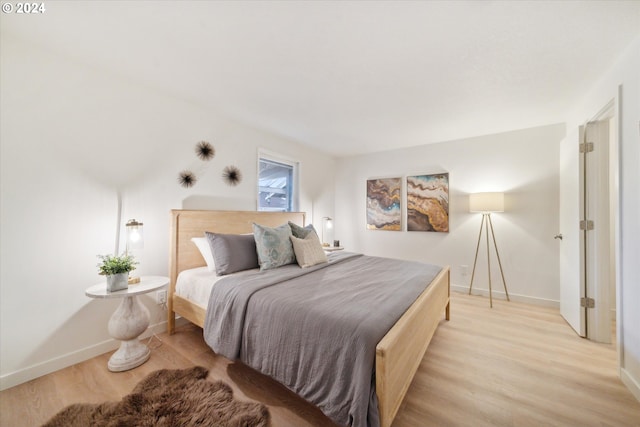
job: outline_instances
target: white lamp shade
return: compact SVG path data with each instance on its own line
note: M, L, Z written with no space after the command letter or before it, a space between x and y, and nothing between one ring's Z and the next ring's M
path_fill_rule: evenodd
M469 194L469 208L470 212L504 212L504 193L498 192L486 192L482 193Z

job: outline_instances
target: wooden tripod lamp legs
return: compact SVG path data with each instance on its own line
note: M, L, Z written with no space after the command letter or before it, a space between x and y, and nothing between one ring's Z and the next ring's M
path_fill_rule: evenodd
M507 301L510 301L502 266L498 250L491 218L491 214L489 212L481 214L483 215L477 243L471 280L469 291L469 295L471 294L477 261L480 243L482 236L483 226L485 229L487 252L487 260L489 287L490 307L492 307L492 289L489 244L489 227L491 230L491 234L495 249L502 279Z

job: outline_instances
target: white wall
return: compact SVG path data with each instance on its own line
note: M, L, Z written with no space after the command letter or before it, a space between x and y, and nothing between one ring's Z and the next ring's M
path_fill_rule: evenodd
M234 122L188 102L145 86L144 80L128 81L4 35L1 42L1 153L0 380L2 389L118 347L107 334L107 322L119 301L91 300L83 294L86 288L105 279L97 275L96 255L114 252L119 196L122 201L123 221L133 217L145 223L145 247L141 257L140 274L168 275L169 209L178 208L255 209L258 148L265 148L301 161L301 209L319 217L332 214L334 159L295 143ZM217 152L194 187L186 190L177 184L177 175L182 169L201 166L194 153L195 143L205 139L213 144ZM226 165L236 165L244 175L241 184L233 188L222 182L221 172ZM160 331L166 315L149 295L142 298L151 311L151 323Z
M577 103L567 122L568 138L577 139L578 127L586 121L592 119L610 100L615 99L619 104L620 109L616 112L619 125L619 201L620 209L618 221L619 235L618 260L618 281L617 318L620 335L618 341L621 352L621 378L640 401L640 311L637 306L640 298L640 225L638 221L640 215L640 37L638 37L606 74L587 91L584 98Z
M558 157L559 143L565 135L564 124L536 128L347 158L339 159L336 174L336 208L335 235L347 249L372 255L419 260L451 267L452 285L468 289L470 277L461 275L460 266L467 265L472 270L481 216L468 212L468 193L488 191L505 191L506 212L491 215L510 296L522 300L548 305L557 306L559 297L558 243L553 238L558 231L559 162ZM435 173L448 172L450 187L450 233L366 230L366 179ZM480 252L473 289L487 289L486 252ZM492 277L493 289L502 291L502 284L497 266L497 260L493 259Z

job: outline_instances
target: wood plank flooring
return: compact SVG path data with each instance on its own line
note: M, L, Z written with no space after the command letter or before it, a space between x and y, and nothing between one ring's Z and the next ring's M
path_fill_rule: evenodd
M393 427L464 426L640 426L640 404L624 386L617 375L615 346L598 344L577 337L556 310L512 302L494 301L494 309L488 308L488 298L452 293L451 322L442 321L394 422ZM204 342L199 328L187 325L171 336L161 334L162 345L153 349L150 360L135 370L113 374L105 368L110 354L106 354L4 391L0 393L0 427L39 426L67 404L82 402L96 403L108 400L117 400L131 391L137 382L154 370L164 368L184 368L199 364L210 369L210 378L224 380L232 386L237 399L262 401L269 406L274 427L334 426L320 411L273 381L241 365L214 354ZM153 339L151 348L159 343Z

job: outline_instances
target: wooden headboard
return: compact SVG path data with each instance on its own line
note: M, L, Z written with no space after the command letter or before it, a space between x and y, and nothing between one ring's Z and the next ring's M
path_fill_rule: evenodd
M291 221L301 226L305 226L305 212L278 212L244 211L192 210L171 210L170 267L170 295L174 294L177 275L184 270L204 266L205 262L191 238L196 237L203 237L205 231L229 234L253 233L252 225L254 222L262 225L275 227Z

